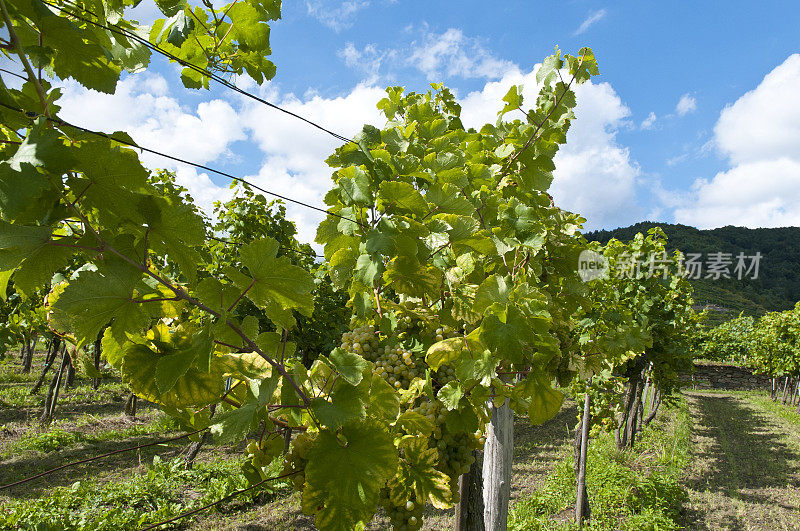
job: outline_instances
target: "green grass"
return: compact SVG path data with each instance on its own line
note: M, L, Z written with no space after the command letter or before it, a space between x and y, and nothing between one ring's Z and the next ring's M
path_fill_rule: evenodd
M686 402L681 397L675 406L662 411L659 418L644 430L633 451L618 451L612 434L603 434L590 441L587 470L587 488L593 516L586 527L590 529L607 530L628 529L635 530L654 529L660 530L679 529L680 509L687 495L681 479L690 459L690 425ZM548 476L543 487L527 499L520 500L513 508L509 517L509 529L517 531L529 530L576 529L576 525L572 522L575 499L575 477L572 466L571 448L566 448L562 459Z
M7 449L3 452L2 457L7 458L27 452L36 452L47 453L67 447L79 442L84 438L78 433L74 433L66 431L60 428L55 427L41 433L27 433L22 436L11 444L9 444Z
M691 406L693 441L692 449L693 459L686 480L690 501L686 504L685 523L689 529L796 529L800 510L800 497L797 487L800 477L800 433L794 408L772 402L765 391L734 391L715 393L699 390L685 393Z
M38 374L34 374L35 368L29 373L23 373L21 370L22 366L18 355L20 346L16 345L8 350L4 359L0 360L0 383L15 383L33 381L37 378Z
M120 429L102 430L102 429L87 433L64 430L57 421L44 431L31 431L24 434L17 439L8 443L1 454L4 459L12 457L36 452L44 454L57 451L80 444L88 444L109 441L123 440L151 434L162 434L178 428L177 422L165 414L159 413L151 421ZM90 421L78 422L78 426L84 426L91 425Z
M768 394L764 392L760 393L752 392L747 395L750 400L768 412L776 416L790 424L800 427L800 413L797 412L797 406L786 405L782 404L779 397L778 401L774 402L770 399Z
M37 407L42 405L53 375L51 370L35 395L31 395L30 391L35 381L38 377L38 373L32 377L19 372L15 373L11 372L3 374L0 384L12 384L0 389L0 406L11 408ZM103 404L111 402L115 399L124 400L128 392L126 387L116 379L109 379L102 381L100 388L96 390L92 388L91 380L84 378L77 378L73 387L67 388L62 385L59 394L58 405L83 404Z
M145 472L133 474L127 481L113 481L103 484L92 481L79 481L68 487L58 487L46 496L37 499L13 501L0 505L0 529L18 529L43 531L56 530L109 530L136 529L180 514L218 500L249 485L240 471L240 461L218 459L209 463L197 463L192 470L185 470L183 459L177 458L169 462L161 461L156 455L151 466ZM285 488L285 484L279 483L263 489L258 488L224 504L223 511L250 504L257 494ZM282 465L280 457L270 465L269 475L277 475Z
M41 404L43 400L42 396L38 394L34 395L29 394L32 385L16 385L0 389L0 406L8 408L13 408L34 407Z
M746 399L762 408L771 414L795 426L800 426L800 413L797 412L797 406L785 405L781 403L781 394L779 393L778 400L774 402L770 399L768 391L750 390L732 390L702 389L703 394L713 394L737 396Z

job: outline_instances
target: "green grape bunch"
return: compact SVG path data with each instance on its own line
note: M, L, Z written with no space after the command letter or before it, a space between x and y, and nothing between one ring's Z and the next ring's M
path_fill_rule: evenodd
M285 454L283 459L284 465L281 475L288 475L292 482L293 487L295 491L302 491L306 481L306 476L305 472L307 463L307 452L313 441L307 434L300 434L295 439L290 447L290 451Z
M364 325L353 329L352 331L346 332L342 335L341 348L349 352L360 355L370 361L377 361L379 344L380 342L374 325Z
M415 497L407 501L396 504L391 500L388 489L382 489L379 503L384 509L394 529L398 531L415 531L421 528L423 523L424 503L419 500Z
M416 378L424 378L427 366L422 356L404 348L399 344L387 344L383 349L383 353L377 358L375 372L387 380L389 384L398 389L402 388L408 389L412 381Z

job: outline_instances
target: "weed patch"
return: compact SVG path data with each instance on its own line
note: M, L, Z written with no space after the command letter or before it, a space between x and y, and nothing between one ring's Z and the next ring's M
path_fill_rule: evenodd
M590 441L587 469L587 484L592 516L586 527L590 529L614 530L621 529L656 529L661 530L678 529L682 505L687 500L687 493L681 482L682 475L689 462L690 428L686 402L681 398L675 406L665 410L660 418L644 429L632 452L617 450L612 434L603 434ZM563 451L563 458L548 476L543 487L531 496L516 503L509 517L509 530L531 530L573 529L578 527L572 522L576 483L573 469L571 447Z
M183 458L163 462L157 455L146 472L136 473L126 481L99 484L93 481L79 481L68 487L61 487L39 499L7 502L0 512L0 528L34 530L109 530L134 529L179 515L184 512L213 502L249 485L239 469L240 461L218 459L209 463L197 463L192 470L185 470ZM216 509L225 512L252 505L255 499L286 488L286 483L277 483L247 492ZM270 465L273 475L278 475L283 461L279 458Z

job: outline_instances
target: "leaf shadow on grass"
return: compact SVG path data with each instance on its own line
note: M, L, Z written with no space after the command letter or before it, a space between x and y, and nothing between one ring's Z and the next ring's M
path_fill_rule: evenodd
M120 413L124 412L125 402L122 398L110 397L105 401L89 402L85 401L73 402L60 397L56 407L55 418L59 420L71 420L84 414L94 415L94 416ZM36 422L43 411L44 396L36 398L42 402L34 406L6 407L0 409L0 424L15 422ZM148 406L146 402L142 401L139 407L140 411Z
M1 495L16 499L29 499L41 497L49 490L58 486L67 486L77 481L109 472L116 473L122 472L128 474L141 464L150 464L156 454L166 460L170 459L182 451L188 443L181 441L175 442L129 451L93 461L72 466L27 483L0 491ZM97 442L50 453L46 455L34 455L20 459L11 459L0 462L0 483L7 484L23 479L62 465L94 456L160 440L163 436L154 434L122 440Z
M770 496L760 495L758 491L770 492L785 489L789 486L800 488L800 468L797 455L783 442L777 433L770 431L771 419L745 406L739 398L732 396L702 394L691 394L696 414L694 430L696 436L711 443L698 445L694 450L695 458L709 464L707 473L690 478L687 485L691 490L716 494L732 500L771 507L778 506L796 515L800 507L786 504ZM713 520L713 529L738 529L751 528L753 515L743 514L739 511L727 512L722 507L722 514L715 514L706 521ZM707 528L702 514L695 510L686 512L689 527L703 529Z

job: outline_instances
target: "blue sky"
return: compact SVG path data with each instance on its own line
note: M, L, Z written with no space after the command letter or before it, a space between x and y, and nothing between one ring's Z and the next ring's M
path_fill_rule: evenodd
M404 85L410 90L424 90L430 81L441 81L453 88L464 103L467 122L493 121L500 97L511 83L525 82L529 95L536 91L532 75L538 63L556 47L573 54L582 46L593 47L602 75L578 92L578 116L559 160L553 192L560 205L585 214L588 228L611 228L647 219L690 224L704 228L726 225L765 226L800 225L800 54L800 13L795 2L652 2L526 1L484 2L361 0L289 0L284 3L282 19L272 25L271 42L278 73L272 82L259 87L240 79L240 84L346 135L354 134L363 122L382 123L374 107L386 85ZM76 123L105 130L126 129L143 145L152 145L249 177L276 191L321 205L330 172L321 162L337 142L303 124L295 123L217 86L207 93L182 88L174 67L155 56L149 73L127 77L114 97L99 96L66 82L63 116ZM202 205L227 196L226 180L146 157L149 165L173 167ZM311 239L318 215L289 208L305 239ZM156 14L151 0L146 0L134 11L141 22L149 22Z

